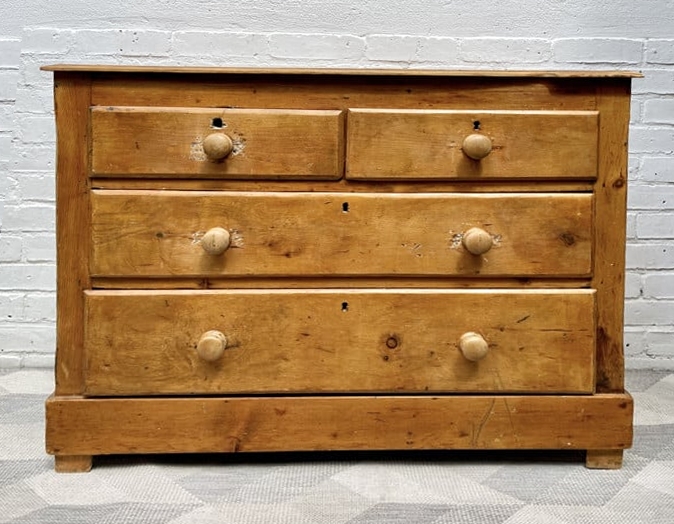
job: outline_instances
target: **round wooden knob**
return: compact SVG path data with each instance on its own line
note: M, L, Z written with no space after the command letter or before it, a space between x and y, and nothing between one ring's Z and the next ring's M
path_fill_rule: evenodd
M222 355L227 346L227 340L225 335L219 331L215 330L204 332L200 338L197 345L197 353L201 359L210 362L218 360Z
M474 332L466 332L460 338L459 343L459 347L464 357L468 360L474 362L480 360L486 356L489 350L488 345L484 338L480 335Z
M467 230L463 235L462 242L467 251L474 255L481 255L490 250L493 245L493 239L491 235L482 229L474 227Z
M465 154L472 159L477 160L485 158L492 151L492 142L488 136L481 134L476 133L469 135L464 139L462 148Z
M230 233L225 229L218 226L207 231L201 240L202 248L210 255L220 255L228 249L230 245Z
M202 144L204 152L208 159L212 161L220 161L229 155L233 149L233 143L229 136L223 133L211 133L204 139Z

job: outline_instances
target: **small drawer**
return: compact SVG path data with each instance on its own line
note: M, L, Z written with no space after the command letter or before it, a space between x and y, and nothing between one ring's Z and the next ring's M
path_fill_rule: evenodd
M92 153L91 168L92 176L152 177L169 178L177 176L191 178L278 179L340 179L343 173L343 116L340 111L318 110L222 109L117 107L96 107L91 110Z
M592 393L594 377L595 297L593 290L465 290L304 290L170 291L93 291L85 293L85 393L92 396L189 394L383 392L491 392Z
M94 190L91 196L92 255L89 268L93 277L232 277L431 276L548 276L585 277L591 273L592 195L581 193L437 194L268 193Z
M348 179L460 179L475 180L528 178L537 179L593 179L597 177L598 111L483 111L352 109L348 112L346 175Z

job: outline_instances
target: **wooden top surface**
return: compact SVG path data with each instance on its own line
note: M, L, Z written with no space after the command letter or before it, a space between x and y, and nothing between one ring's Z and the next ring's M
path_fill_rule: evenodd
M557 78L638 78L644 76L640 73L632 71L608 70L581 71L565 70L554 71L544 70L515 71L507 70L436 70L402 69L378 69L374 68L362 69L299 68L243 68L207 67L151 66L107 65L68 64L55 64L41 67L42 71L65 72L115 73L142 73L146 74L159 73L205 74L304 75L353 75L376 76L418 76L451 77L484 77Z

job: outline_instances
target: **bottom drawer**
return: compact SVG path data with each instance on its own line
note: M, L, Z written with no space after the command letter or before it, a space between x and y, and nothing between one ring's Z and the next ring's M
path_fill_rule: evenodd
M594 291L590 290L264 290L192 291L92 291L86 293L85 351L86 355L85 394L92 396L135 395L262 393L469 392L526 392L593 393L594 384Z

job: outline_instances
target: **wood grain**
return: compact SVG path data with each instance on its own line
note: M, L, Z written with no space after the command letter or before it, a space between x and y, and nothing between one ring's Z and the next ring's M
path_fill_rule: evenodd
M48 451L53 454L80 454L271 451L304 450L426 449L622 449L631 447L633 405L631 397L622 393L591 396L468 396L296 397L137 399L100 399L54 398L47 403Z
M55 113L59 122L56 141L57 155L56 164L57 295L56 344L56 393L63 395L81 394L83 389L83 314L84 308L82 291L90 287L89 264L90 236L85 233L89 230L90 217L89 206L89 190L87 172L87 148L82 146L87 143L88 131L87 115L90 103L90 79L86 75L57 73L55 77Z
M92 109L91 117L92 133L92 176L158 176L182 178L310 178L337 179L343 175L343 119L340 111L254 110L174 108L143 108L108 107ZM225 133L234 143L234 152L220 163L208 160L201 145L210 133Z
M86 343L87 353L86 394L91 395L159 395L163 394L317 392L561 392L592 393L594 372L594 292L590 290L470 291L430 290L256 290L224 291L95 291L86 293ZM228 348L218 363L202 362L195 349L203 332L218 330L228 339ZM466 332L478 332L488 341L489 354L477 364L466 360L458 349L459 338Z
M367 276L454 275L477 276L588 276L591 269L591 235L592 197L586 194L406 194L237 193L110 191L92 192L92 251L91 274L95 276L339 276L350 275ZM209 256L199 244L200 235L214 227L225 228L240 238L240 248L231 247L223 256ZM497 244L483 256L472 255L461 245L461 235L470 227L479 227L494 235Z
M629 79L606 84L598 93L598 105L601 112L612 117L601 119L599 148L600 156L599 168L600 180L595 189L594 252L600 254L594 261L594 271L593 286L597 291L598 308L597 313L597 387L599 392L622 392L624 388L624 361L623 338L625 261L627 173L627 145L629 114Z
M491 111L423 111L392 109L351 109L348 115L346 177L353 179L379 179L398 178L402 179L465 178L476 180L499 178L595 178L597 173L598 112ZM476 132L475 127L492 141L492 153L479 161L469 158L462 150L463 139Z

